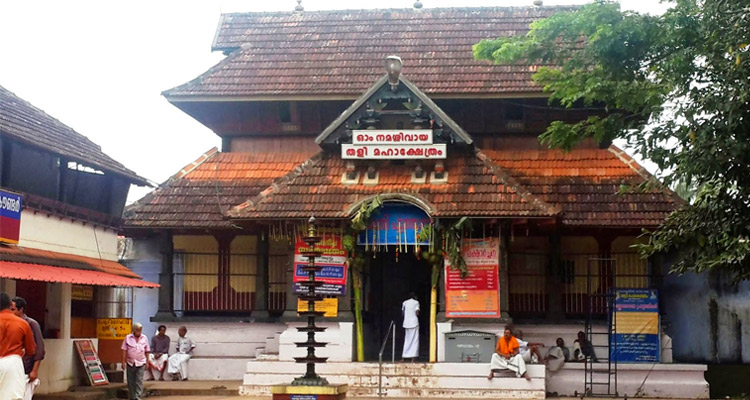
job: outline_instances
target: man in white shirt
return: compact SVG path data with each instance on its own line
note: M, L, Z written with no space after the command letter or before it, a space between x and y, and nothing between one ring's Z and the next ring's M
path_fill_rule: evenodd
M177 341L176 348L177 352L168 357L168 373L172 375L172 380L188 380L188 362L196 345L192 341L192 340L186 337L187 329L185 326L181 326L178 330L179 337Z
M405 330L405 335L402 356L404 360L409 359L413 362L418 357L419 351L419 322L418 317L420 309L420 306L415 293L411 292L409 298L402 303L403 327Z

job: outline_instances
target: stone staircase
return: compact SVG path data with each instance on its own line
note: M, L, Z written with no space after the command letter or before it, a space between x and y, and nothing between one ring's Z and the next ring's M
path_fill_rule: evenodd
M545 369L543 365L529 365L530 382L511 374L499 374L491 381L487 379L489 365L469 363L401 363L391 364L383 364L382 390L391 398L455 398L474 399L478 398L541 399L545 398ZM379 367L377 363L357 363L334 362L318 365L315 370L333 384L349 384L348 397L378 397L378 387ZM296 377L304 373L304 365L286 361L249 361L239 394L246 396L270 396L270 385L290 382Z

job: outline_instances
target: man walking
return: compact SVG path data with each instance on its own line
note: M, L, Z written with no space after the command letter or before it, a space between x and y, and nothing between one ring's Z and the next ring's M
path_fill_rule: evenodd
M27 315L27 303L25 299L21 297L14 297L11 303L11 310L16 316L25 320L30 326L33 334L33 338L36 346L36 351L33 353L26 353L23 358L24 366L24 372L28 377L28 384L25 389L31 393L26 393L26 399L32 399L34 390L38 385L38 373L40 365L45 356L45 347L42 333L40 325L37 321Z
M415 293L411 292L408 299L402 303L403 327L405 330L404 344L402 354L402 360L411 359L412 363L418 356L419 352L419 322L418 317L420 309L420 306Z
M16 400L23 399L25 390L26 382L22 357L24 353L34 354L36 349L30 325L24 320L14 315L10 308L12 299L5 293L0 293L0 400Z
M147 337L142 334L142 325L136 322L133 326L132 333L126 336L122 345L123 366L125 366L126 370L129 400L140 400L143 389L143 378L145 366L150 349Z

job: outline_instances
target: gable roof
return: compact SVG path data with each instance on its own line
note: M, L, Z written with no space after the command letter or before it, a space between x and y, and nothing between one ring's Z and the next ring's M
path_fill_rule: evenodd
M405 61L404 73L427 94L449 96L479 94L495 96L542 95L542 88L533 83L531 77L539 65L500 65L473 59L472 45L483 39L522 34L528 31L530 23L560 11L573 11L576 7L484 7L469 8L386 9L300 12L246 13L223 14L212 48L232 54L192 81L163 92L170 101L186 101L218 97L249 98L268 96L278 98L331 96L350 99L366 91L370 84L369 77L380 75L385 57L396 54Z
M345 161L335 155L320 153L256 196L228 211L228 216L233 219L309 218L312 214L317 218L349 218L353 206L368 198L378 194L390 196L401 194L413 197L433 210L432 216L439 217L473 216L478 217L535 217L552 218L560 211L528 192L479 151L471 149L456 150L443 162L449 178L446 184L433 184L429 178L425 184L411 182L412 166L394 163L384 163L378 169L378 183L374 185L363 184L345 185L341 181L346 170Z
M206 228L231 228L232 224L224 218L224 211L254 196L273 183L275 179L284 175L309 158L315 152L301 153L222 153L213 148L185 167L144 197L125 208L122 228L175 228L179 229Z
M428 110L435 114L436 118L441 122L465 144L472 144L473 140L470 135L415 85L403 76L399 76L399 82L405 85L411 93L415 95L419 101L421 101ZM388 84L388 75L386 74L377 81L361 96L354 102L315 139L315 144L321 144L335 131L341 127L349 118L367 102L371 99L373 95L383 87Z
M0 85L0 134L5 137L9 137L25 144L56 154L63 156L72 160L116 174L133 183L144 186L149 186L147 179L143 178L102 152L101 147L43 111L17 96Z
M521 184L536 196L562 210L562 222L569 226L625 227L654 227L660 225L668 214L682 205L683 201L667 189L655 189L644 192L630 192L620 193L623 186L636 185L653 178L647 171L620 149L613 145L606 149L590 148L575 149L569 152L557 149L526 149L512 148L505 150L489 150L485 153L498 165L504 168Z

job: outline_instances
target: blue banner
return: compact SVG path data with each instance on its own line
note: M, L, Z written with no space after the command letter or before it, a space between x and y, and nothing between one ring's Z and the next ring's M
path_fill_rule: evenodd
M660 339L658 297L656 290L648 289L615 289L614 320L616 331L614 342L611 347L611 357L618 362L647 363L658 363L660 359Z
M368 228L359 235L358 240L359 245L380 245L417 244L419 232L431 223L430 217L422 210L415 206L406 204L392 203L387 203L376 211L372 218ZM426 240L421 244L427 244Z

